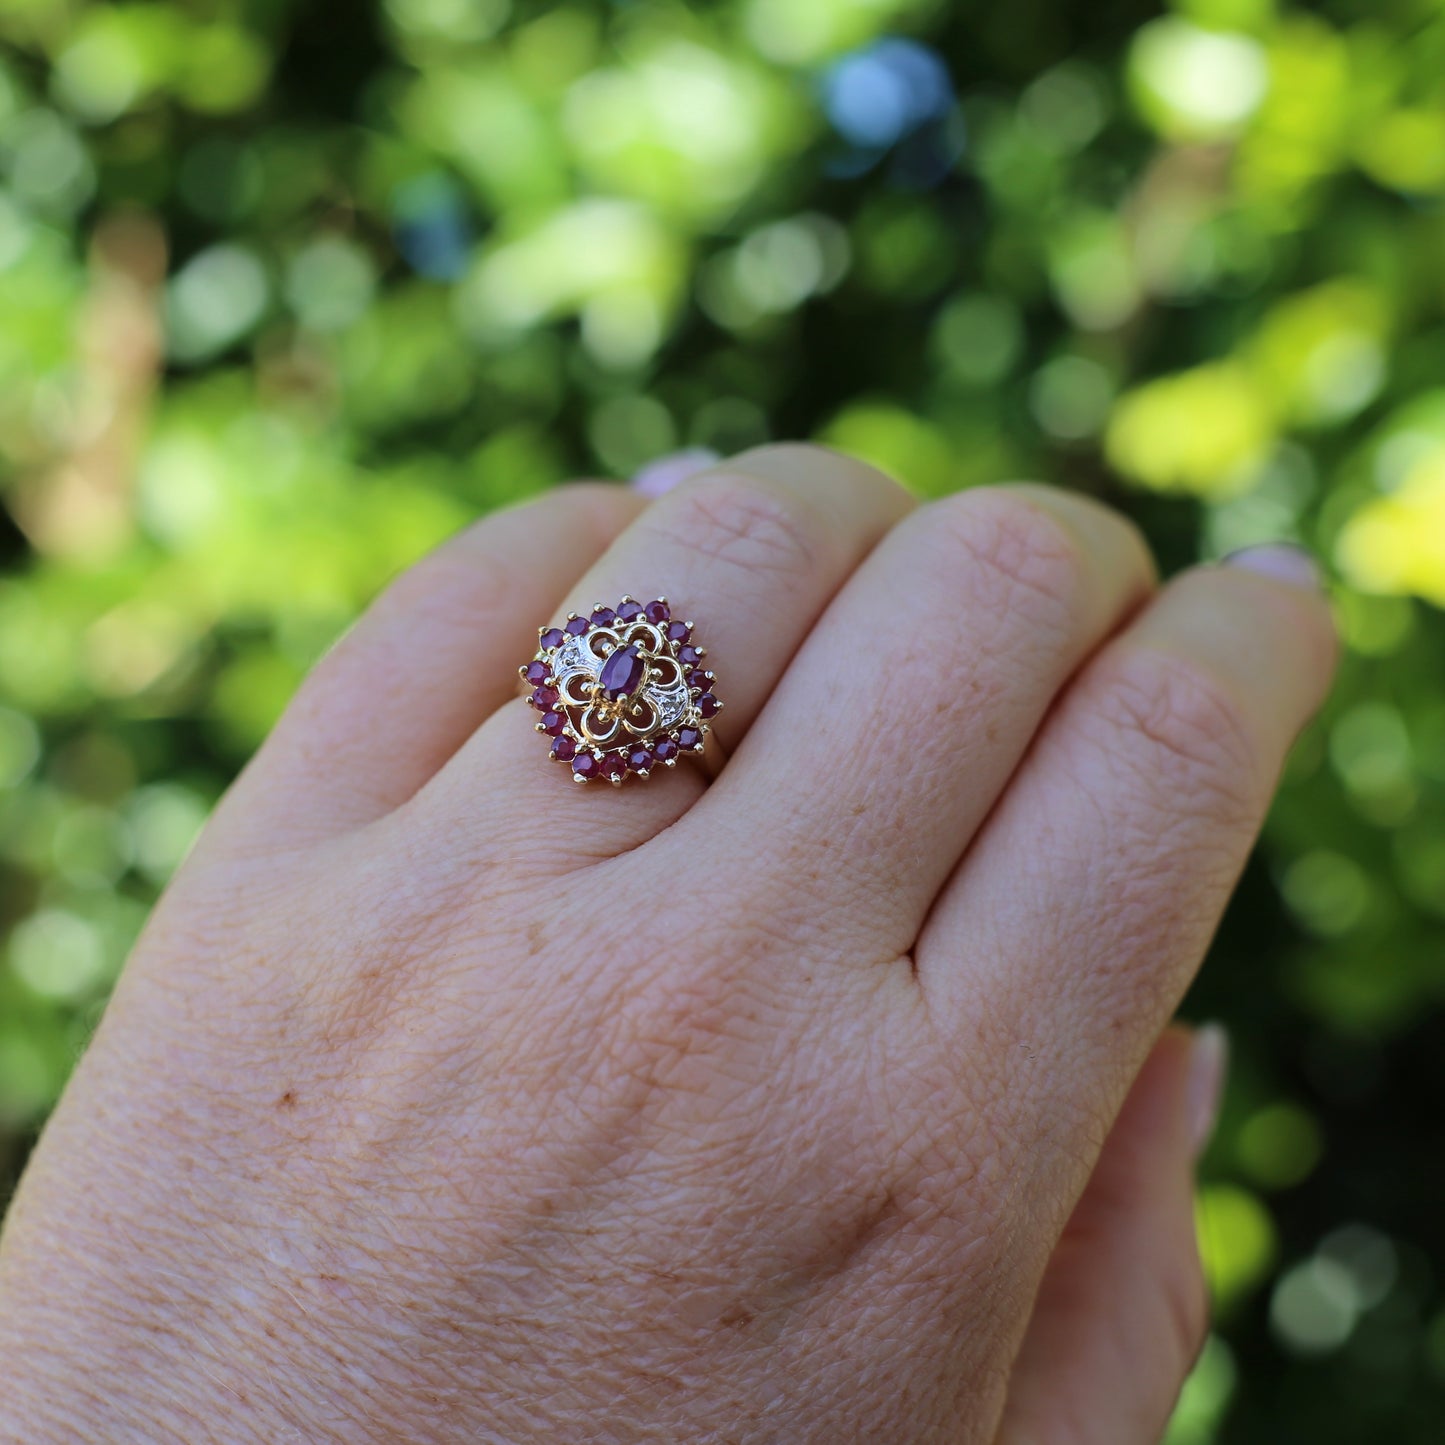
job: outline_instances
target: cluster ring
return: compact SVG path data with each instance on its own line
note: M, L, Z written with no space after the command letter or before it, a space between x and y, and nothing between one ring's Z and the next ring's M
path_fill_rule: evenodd
M627 595L615 609L599 603L588 616L571 612L562 626L539 629L539 645L533 660L518 669L533 706L541 715L536 730L550 738L552 760L570 765L574 780L584 784L601 778L619 787L628 777L649 777L659 766L674 767L680 758L702 755L713 720L723 705L715 690L716 675L705 666L706 649L694 643L692 622L675 619L665 596L644 604Z

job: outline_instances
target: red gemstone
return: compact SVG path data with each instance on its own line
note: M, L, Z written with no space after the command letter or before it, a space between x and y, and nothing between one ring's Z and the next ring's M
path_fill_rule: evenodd
M601 769L602 775L610 780L616 780L622 778L627 770L627 762L621 752L612 752L605 755L601 763Z
M600 770L599 760L595 754L585 752L578 755L573 762L573 774L586 780L597 776Z
M689 687L698 689L705 692L709 689L712 680L710 674L705 671L693 671L688 675L687 680Z
M542 711L546 711L552 708L557 704L559 697L557 690L549 687L539 687L532 694L530 699L532 706Z
M618 618L625 622L630 622L644 615L644 609L641 604L632 599L627 599L620 606L617 612Z
M554 711L550 711L543 714L541 721L542 732L554 737L560 736L565 731L566 719L562 714Z
M678 744L684 750L695 750L701 746L703 735L699 729L691 727L682 727L678 733Z
M670 738L663 738L657 742L653 750L656 758L660 762L666 763L676 758L680 750L677 742Z
M580 636L586 633L591 625L589 619L584 617L570 619L566 625L566 632L573 636Z
M637 644L614 650L603 665L599 675L599 686L608 699L614 701L631 696L642 683L646 674L646 666Z
M712 718L720 710L721 704L718 698L711 693L707 693L697 700L697 709L703 718Z
M566 634L558 628L551 628L542 633L540 641L543 649L550 650L561 646L565 639Z
M668 625L665 635L670 643L685 643L691 635L691 629L685 622L675 621Z
M566 736L558 736L552 746L551 753L554 758L563 761L571 761L576 757L577 746L575 740Z
M627 765L631 771L639 773L647 772L653 764L654 760L653 754L646 747L637 747L630 750L627 755Z
M547 681L549 674L549 667L541 661L534 661L527 665L524 674L526 680L535 686L540 686Z
M703 656L700 650L689 645L680 648L677 655L680 663L685 667L689 668L698 666L702 661Z
M590 620L593 627L610 627L617 619L617 614L609 607L600 607L592 613Z
M656 600L649 603L645 609L645 615L648 622L655 624L661 624L667 622L671 616L670 609L667 603L661 600Z

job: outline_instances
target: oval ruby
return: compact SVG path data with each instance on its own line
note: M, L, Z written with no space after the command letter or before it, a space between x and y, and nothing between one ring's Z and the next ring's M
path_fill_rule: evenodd
M697 670L688 674L687 681L689 686L705 693L711 687L712 676L706 671Z
M577 746L575 740L565 735L557 737L552 746L551 752L553 757L562 761L571 761L576 757Z
M720 709L722 702L714 695L708 692L698 699L696 705L700 715L705 719L714 717Z
M565 631L571 636L580 636L586 633L592 625L587 617L577 617L569 620L566 625Z
M680 747L685 750L695 750L702 746L703 736L699 729L691 727L682 727L678 733L678 742Z
M686 668L696 667L704 658L700 650L690 645L680 648L677 655L680 663Z
M656 743L653 751L657 760L661 762L666 763L676 758L680 750L677 742L671 738L663 738Z
M691 629L685 622L676 621L669 623L665 634L669 642L676 643L685 643L691 635Z
M667 622L671 618L670 608L666 602L661 600L654 600L645 607L645 616L648 622L658 625Z
M532 661L524 670L525 680L535 686L539 686L545 683L550 675L548 666L540 661Z
M544 713L540 723L541 729L544 733L554 737L560 736L565 731L566 719L562 714L554 711Z
M646 664L636 643L627 647L615 649L602 666L599 676L599 686L606 697L612 701L631 696L642 683L646 674Z
M566 635L561 629L551 628L541 634L540 643L542 648L546 650L552 650L562 645L565 640Z
M573 775L586 779L594 778L598 775L600 768L599 760L596 755L589 752L585 752L578 755L573 761Z
M617 619L617 613L607 607L600 607L591 614L590 623L595 627L610 627Z
M539 710L544 711L551 709L557 704L559 697L557 690L549 687L538 687L532 694L530 699L531 705Z
M601 763L601 771L603 776L611 780L621 779L627 771L627 761L620 752L611 752L604 756Z
M646 747L637 747L630 750L627 755L627 765L632 772L642 773L649 771L654 761L653 755Z
M634 599L628 598L622 602L617 612L618 618L625 622L630 622L644 615L644 607Z

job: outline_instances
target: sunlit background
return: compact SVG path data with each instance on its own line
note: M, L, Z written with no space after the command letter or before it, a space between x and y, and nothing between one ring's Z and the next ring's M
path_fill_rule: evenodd
M1171 8L1129 0L729 0L725 3L221 0L100 5L78 0L0 0L0 922L0 1198L13 1181L153 900L223 788L317 655L395 570L472 517L581 472L623 478L665 450L811 436L878 461L926 495L1007 477L1043 477L1107 497L1142 521L1170 569L1268 537L1304 540L1331 565L1349 658L1329 715L1302 743L1268 833L1190 1007L1231 1025L1237 1065L1199 1202L1219 1325L1181 1405L1170 1442L1432 1442L1445 1438L1445 1178L1438 1125L1445 1094L1445 118L1443 0L1178 0Z

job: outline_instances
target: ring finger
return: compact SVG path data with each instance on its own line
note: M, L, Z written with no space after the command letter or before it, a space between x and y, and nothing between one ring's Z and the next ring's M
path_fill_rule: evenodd
M759 449L692 478L649 507L579 581L562 608L586 615L597 605L616 606L623 596L668 598L678 616L693 620L726 706L713 726L725 752L736 747L825 605L877 542L913 506L903 489L861 462L805 445ZM575 789L532 734L536 714L520 701L496 714L438 776L430 790L443 808L456 808L459 826L492 824L476 806L480 774L491 779L490 795L503 811L544 802L558 822L554 837L576 836L575 856L600 857L627 850L669 824L695 801L703 786L700 776L668 776L596 797L597 789ZM585 808L586 825L570 833L561 818Z
M1041 486L979 489L935 503L896 528L830 607L722 779L684 825L679 847L699 847L689 830L738 832L733 848L782 892L776 904L804 921L819 911L884 955L898 956L911 948L933 899L1006 784L1054 699L1075 670L1142 600L1153 584L1153 565L1136 530L1116 514L1085 499Z

